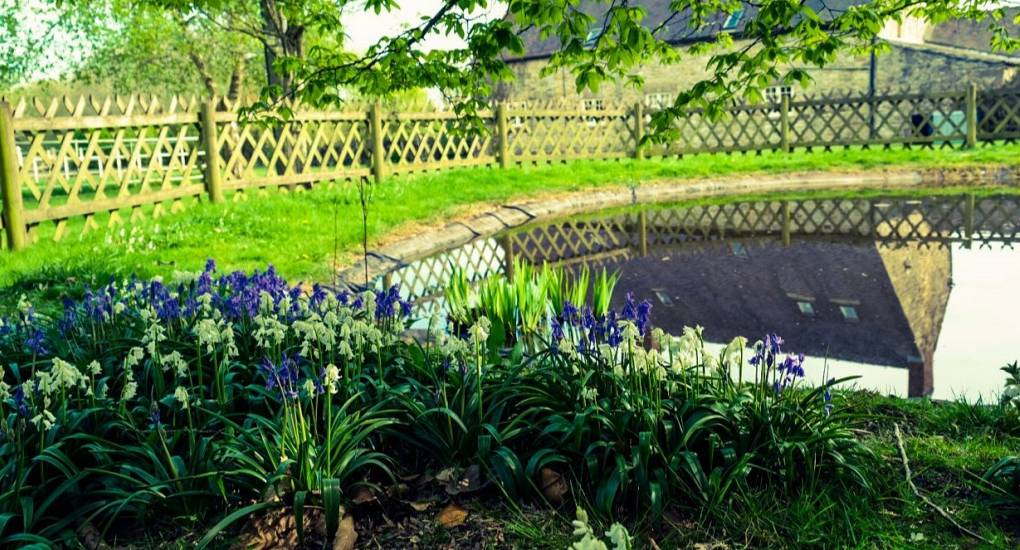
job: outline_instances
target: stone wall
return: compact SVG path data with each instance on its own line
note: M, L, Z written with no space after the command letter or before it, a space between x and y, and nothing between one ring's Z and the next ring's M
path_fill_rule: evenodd
M681 63L673 65L649 64L639 72L646 79L642 90L620 84L606 83L596 95L588 91L578 94L572 76L564 70L544 77L539 74L547 60L541 59L514 62L511 66L517 81L499 86L496 94L498 99L513 101L544 100L579 100L587 98L602 98L608 103L631 104L643 98L647 101L671 96L709 75L704 66L710 55L685 57ZM946 48L902 44L892 46L891 50L878 57L878 89L941 91L961 91L967 81L973 81L983 88L999 87L1009 83L1014 76L1015 66L979 52L954 51ZM827 67L809 70L815 81L806 89L792 88L794 99L805 94L831 93L862 94L867 92L869 73L869 57L846 55Z

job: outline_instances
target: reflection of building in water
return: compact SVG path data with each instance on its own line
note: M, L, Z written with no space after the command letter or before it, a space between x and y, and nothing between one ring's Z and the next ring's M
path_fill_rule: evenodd
M932 362L948 300L951 272L950 243L981 247L1020 242L1020 201L1014 197L977 198L964 195L926 198L809 199L798 201L756 201L660 208L582 216L528 226L400 266L383 278L384 284L401 283L422 307L438 295L454 266L464 269L473 281L498 273L509 273L514 260L572 266L580 264L625 268L619 289L659 302L653 313L656 322L673 332L690 323L706 326L706 335L719 343L737 335L757 338L766 331L780 333L790 341L789 349L849 361L909 369L909 394L929 394L933 386ZM788 249L780 243L789 237L792 244Z
M649 250L649 255L617 263L622 271L618 300L625 290L654 300L653 323L673 333L688 325L703 325L707 339L722 343L736 336L759 337L767 331L777 333L787 339L787 348L812 355L876 365L909 368L909 395L924 395L932 391L932 360L949 294L950 250L946 247L919 245L915 242L881 243L858 239L814 237L795 239L788 248L774 238L691 242Z

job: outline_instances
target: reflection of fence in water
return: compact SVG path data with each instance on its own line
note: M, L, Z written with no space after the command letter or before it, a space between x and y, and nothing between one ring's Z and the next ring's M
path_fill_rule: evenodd
M943 247L956 243L989 247L996 245L1010 246L1020 240L1020 197L976 198L972 195L909 199L899 198L827 199L792 201L758 201L671 208L656 208L576 218L516 229L500 238L484 238L455 249L409 263L386 274L386 283L399 283L408 295L419 299L438 296L455 267L463 268L470 281L475 282L492 275L505 273L513 257L534 264L550 263L564 265L583 263L596 266L628 259L655 249L684 243L735 238L766 238L791 239L797 236L843 236L872 239L882 247L897 247L905 243Z

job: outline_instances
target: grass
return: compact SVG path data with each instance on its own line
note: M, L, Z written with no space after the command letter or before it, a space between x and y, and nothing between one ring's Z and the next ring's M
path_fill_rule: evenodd
M1020 452L1020 420L999 408L960 402L933 402L929 400L909 400L856 391L843 394L847 406L874 418L862 438L878 457L876 469L869 472L882 495L877 508L872 505L836 507L835 498L822 488L806 491L784 504L782 496L766 491L741 500L755 507L736 511L712 523L684 517L671 518L672 524L638 536L636 548L655 548L649 541L654 540L658 548L791 548L814 547L843 548L1006 548L1016 544L1020 533L1020 523L988 506L979 477L1001 457ZM503 511L507 516L506 539L518 547L545 547L543 541L562 540L570 534L569 517L550 513L522 517ZM961 533L913 494L906 483L892 424L899 423L915 483L924 494L966 528L975 531L991 543L984 543Z
M197 271L208 257L216 258L224 268L250 270L270 263L291 280L329 280L334 258L348 262L359 249L362 236L360 196L355 184L322 186L307 192L288 195L276 193L221 205L193 204L183 212L148 221L80 236L80 222L72 220L65 239L59 242L51 242L52 227L39 227L40 242L24 251L0 255L0 307L13 302L21 292L47 299L59 296L67 287L84 282L100 283L133 273L142 277L171 276L176 270ZM392 232L449 218L475 205L551 193L577 192L590 189L741 174L768 174L816 170L866 170L893 167L946 167L1014 165L1020 145L998 145L972 150L944 149L843 149L830 152L805 152L691 156L687 158L609 161L581 161L564 164L521 166L509 169L473 168L390 179L370 189L368 237L373 242Z

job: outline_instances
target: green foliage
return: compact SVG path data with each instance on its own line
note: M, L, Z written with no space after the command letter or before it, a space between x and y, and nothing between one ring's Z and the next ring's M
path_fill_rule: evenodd
M1007 456L1000 460L985 472L983 478L988 484L997 504L1014 513L1020 514L1020 456ZM1011 425L1016 433L1020 434L1020 363L1014 362L1005 366L1000 369L1008 375L1005 387L1001 395L1001 405L1005 410Z

